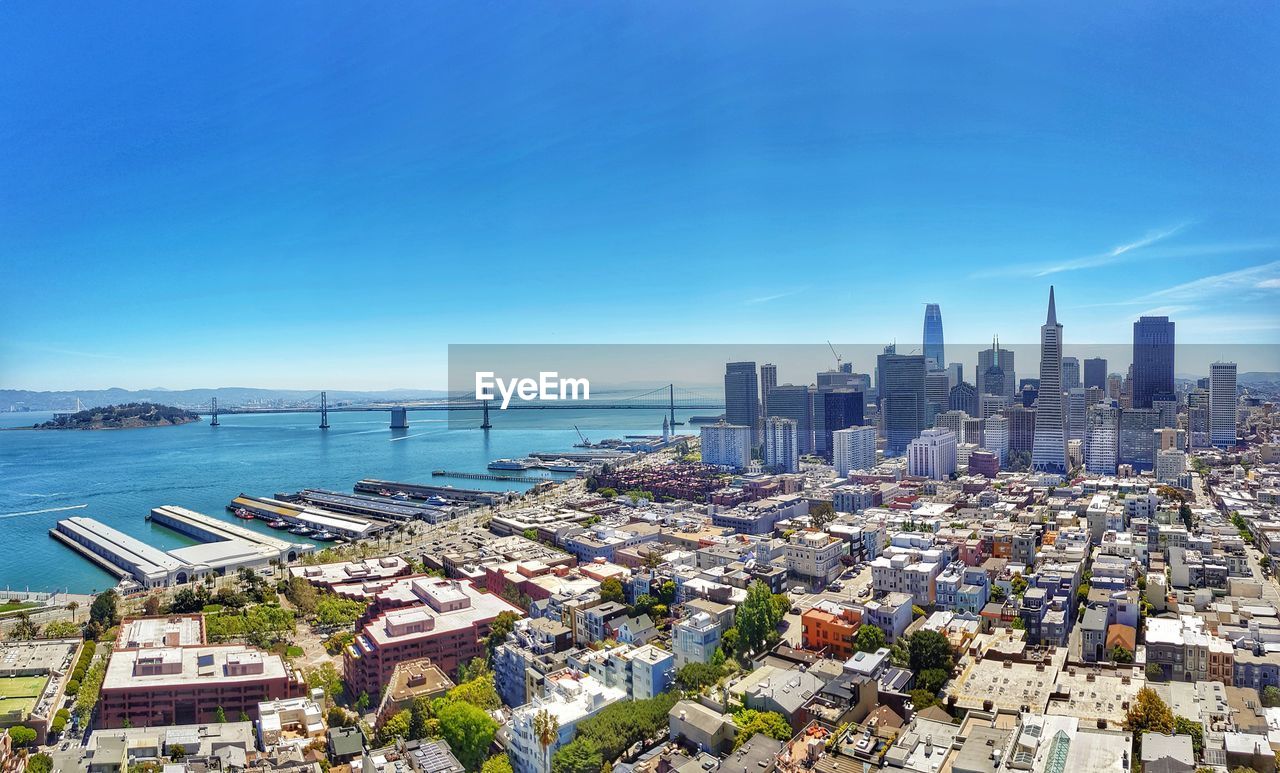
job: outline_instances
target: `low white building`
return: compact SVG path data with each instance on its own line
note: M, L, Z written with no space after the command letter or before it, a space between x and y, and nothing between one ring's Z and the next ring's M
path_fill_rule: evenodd
M557 750L575 737L578 723L596 714L614 702L625 699L626 693L620 689L606 686L593 677L568 669L548 676L545 694L514 710L509 725L508 756L515 773L550 773L550 763ZM534 728L537 716L544 712L558 723L557 737L549 746L543 747Z

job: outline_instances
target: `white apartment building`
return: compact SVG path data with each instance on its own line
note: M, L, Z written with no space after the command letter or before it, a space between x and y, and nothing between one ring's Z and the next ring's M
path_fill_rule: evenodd
M784 473L793 473L799 470L799 456L797 442L797 423L793 419L771 416L766 419L764 430L764 460L765 466Z
M1116 473L1118 450L1118 413L1116 408L1110 405L1098 404L1089 407L1086 412L1086 420L1084 444L1084 464L1087 471L1094 474L1111 475Z
M567 669L556 674L548 675L546 693L514 710L510 721L508 751L510 762L515 773L550 773L550 762L557 750L575 737L578 723L596 714L612 703L625 699L626 693L620 689L606 686L596 678ZM543 711L557 720L559 728L556 740L545 749L538 740L534 727L536 717Z
M986 450L996 454L1002 467L1008 463L1009 437L1010 424L1008 418L1002 415L995 415L986 419L984 425L982 446Z
M701 454L703 463L713 465L739 469L747 467L751 462L752 430L751 426L727 424L722 422L712 425L704 425L701 429Z
M848 543L825 532L817 531L800 531L792 535L785 549L785 554L788 570L795 577L813 584L824 585L838 577L842 567L840 559L847 552Z
M874 426L856 426L833 432L833 464L839 477L847 477L852 470L872 470L876 464L876 430Z

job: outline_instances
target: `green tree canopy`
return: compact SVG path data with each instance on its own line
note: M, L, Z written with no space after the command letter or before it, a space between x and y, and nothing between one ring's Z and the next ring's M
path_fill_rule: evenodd
M53 761L51 755L44 753L38 753L28 758L26 767L27 773L51 773L53 769Z
M377 731L377 745L382 746L391 744L396 738L409 739L411 733L412 715L410 709L404 709L391 716Z
M615 602L621 604L625 603L625 595L623 587L620 581L615 577L609 577L601 583L599 593L602 602Z
M513 773L513 769L507 754L503 753L487 758L481 768L481 773Z
M947 638L937 631L927 630L921 630L913 634L909 643L910 663L910 669L918 674L929 669L940 669L949 673L953 667L954 661Z
M882 629L874 625L864 622L859 629L856 638L856 647L858 651L865 652L874 652L887 645L887 638Z
M552 760L552 773L601 773L604 765L604 758L598 745L593 740L582 738L578 738L558 749Z
M748 655L753 655L764 650L778 637L777 626L781 622L783 614L775 603L772 591L764 582L757 580L749 586L746 598L738 608L736 614L736 625L739 635L740 648Z
M736 749L757 733L779 740L785 741L794 734L786 718L776 712L760 711L749 709L744 709L732 715L734 723L739 729L735 738L734 749Z
M1150 731L1165 734L1171 734L1175 724L1174 716L1169 708L1154 690L1145 686L1137 694L1126 715L1125 729L1136 734Z
M438 710L437 718L441 735L449 745L454 754L467 770L478 770L487 756L487 751L498 728L497 723L483 710L465 701L448 702Z
M34 743L38 734L34 729L21 725L14 725L7 730L14 747L23 747Z

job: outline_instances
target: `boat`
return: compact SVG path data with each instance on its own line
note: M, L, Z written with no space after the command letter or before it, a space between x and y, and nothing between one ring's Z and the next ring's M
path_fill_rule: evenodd
M403 501L406 501L410 499L410 497L408 493L400 491L392 495L392 498Z
M312 530L304 526L300 525L293 528L289 529L289 533L299 536L307 536L311 534Z
M543 464L542 467L547 470L554 472L577 473L584 469L584 465L565 459L557 459Z
M279 530L288 528L288 524L284 521L280 519L276 519L269 522L267 525L271 528Z
M321 531L312 535L312 539L320 541L336 541L339 537L335 534L328 531Z
M237 508L234 512L235 517L244 520L253 520L255 516L244 508Z
M493 470L527 470L538 465L537 461L526 459L498 459L488 463L488 469Z

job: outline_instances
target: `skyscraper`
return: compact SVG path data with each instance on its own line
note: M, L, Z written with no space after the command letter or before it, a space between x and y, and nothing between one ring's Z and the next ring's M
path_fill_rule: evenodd
M1131 403L1133 408L1143 409L1152 407L1152 401L1172 399L1174 395L1174 362L1175 324L1164 316L1142 316L1133 325L1133 381Z
M957 457L957 442L955 434L946 429L935 428L925 430L908 444L907 454L908 474L938 480L946 480L956 471Z
M1034 435L1036 410L1018 404L1010 407L1004 414L1010 421L1010 440L1009 447L1010 453L1021 454L1031 454L1034 447Z
M1092 474L1112 475L1116 472L1118 453L1118 411L1110 402L1091 406L1087 409L1084 449L1084 461L1086 470Z
M1236 395L1237 375L1237 364L1228 362L1217 362L1210 365L1209 410L1210 443L1216 448L1233 448L1236 442L1237 399Z
M777 366L770 363L766 363L760 366L760 390L762 411L762 415L766 416L770 415L768 410L767 397L769 391L777 385Z
M1074 357L1063 357L1062 368L1063 389L1068 392L1072 389L1080 387L1080 362L1078 358Z
M1107 383L1107 360L1104 358L1086 358L1083 363L1084 371L1084 382L1083 386L1086 388L1096 387L1102 389L1106 389Z
M979 351L976 373L976 387L979 394L1001 394L1013 397L1016 391L1016 378L1014 352L999 347L998 339L993 339L992 348Z
M931 303L926 305L923 333L923 351L926 361L932 361L926 363L927 368L931 370L944 369L946 364L944 352L944 339L942 318L939 305Z
M1086 411L1089 404L1087 390L1081 387L1077 387L1068 390L1067 397L1067 409L1068 413L1067 424L1068 440L1083 440L1085 437Z
M874 426L855 426L841 430L833 432L833 462L838 476L845 477L853 470L872 470L876 465L876 432Z
M864 424L865 397L863 392L850 389L837 389L820 395L824 405L822 423L816 433L820 431L822 435L820 450L830 458L833 432L847 428ZM815 399L815 418L817 413L817 408Z
M886 442L885 452L886 456L897 456L903 454L911 440L915 439L926 426L925 359L922 355L900 355L893 352L879 355L878 367L881 381L880 394L881 411Z
M1131 465L1138 472L1154 469L1155 451L1154 445L1155 431L1160 428L1161 421L1160 412L1153 408L1121 410L1119 418L1118 463Z
M725 419L727 423L752 427L752 446L759 446L761 439L761 428L760 393L755 361L727 362L724 380L725 388Z
M973 417L977 412L977 393L974 386L962 381L951 389L949 397L949 409L963 411Z
M1049 296L1046 322L1041 328L1041 355L1032 465L1035 470L1066 474L1067 470L1067 444L1062 379L1062 327L1056 319L1054 290L1051 285Z
M774 387L768 394L768 403L771 416L792 419L796 425L796 447L799 455L814 453L814 389L807 385L797 385L785 384Z
M771 415L765 420L764 431L764 462L766 466L778 472L793 473L798 471L797 431L796 421Z
M751 428L747 425L733 425L722 422L714 425L704 425L701 429L701 453L703 464L721 466L737 469L745 468L751 461Z
M829 436L825 414L826 407L825 394L840 389L855 390L861 382L861 376L850 371L839 369L817 372L816 377L816 391L813 409L814 451L825 456L830 453ZM844 425L836 428L843 428L850 425Z
M981 447L996 454L1001 465L1008 463L1010 421L1002 415L993 415L985 420Z

